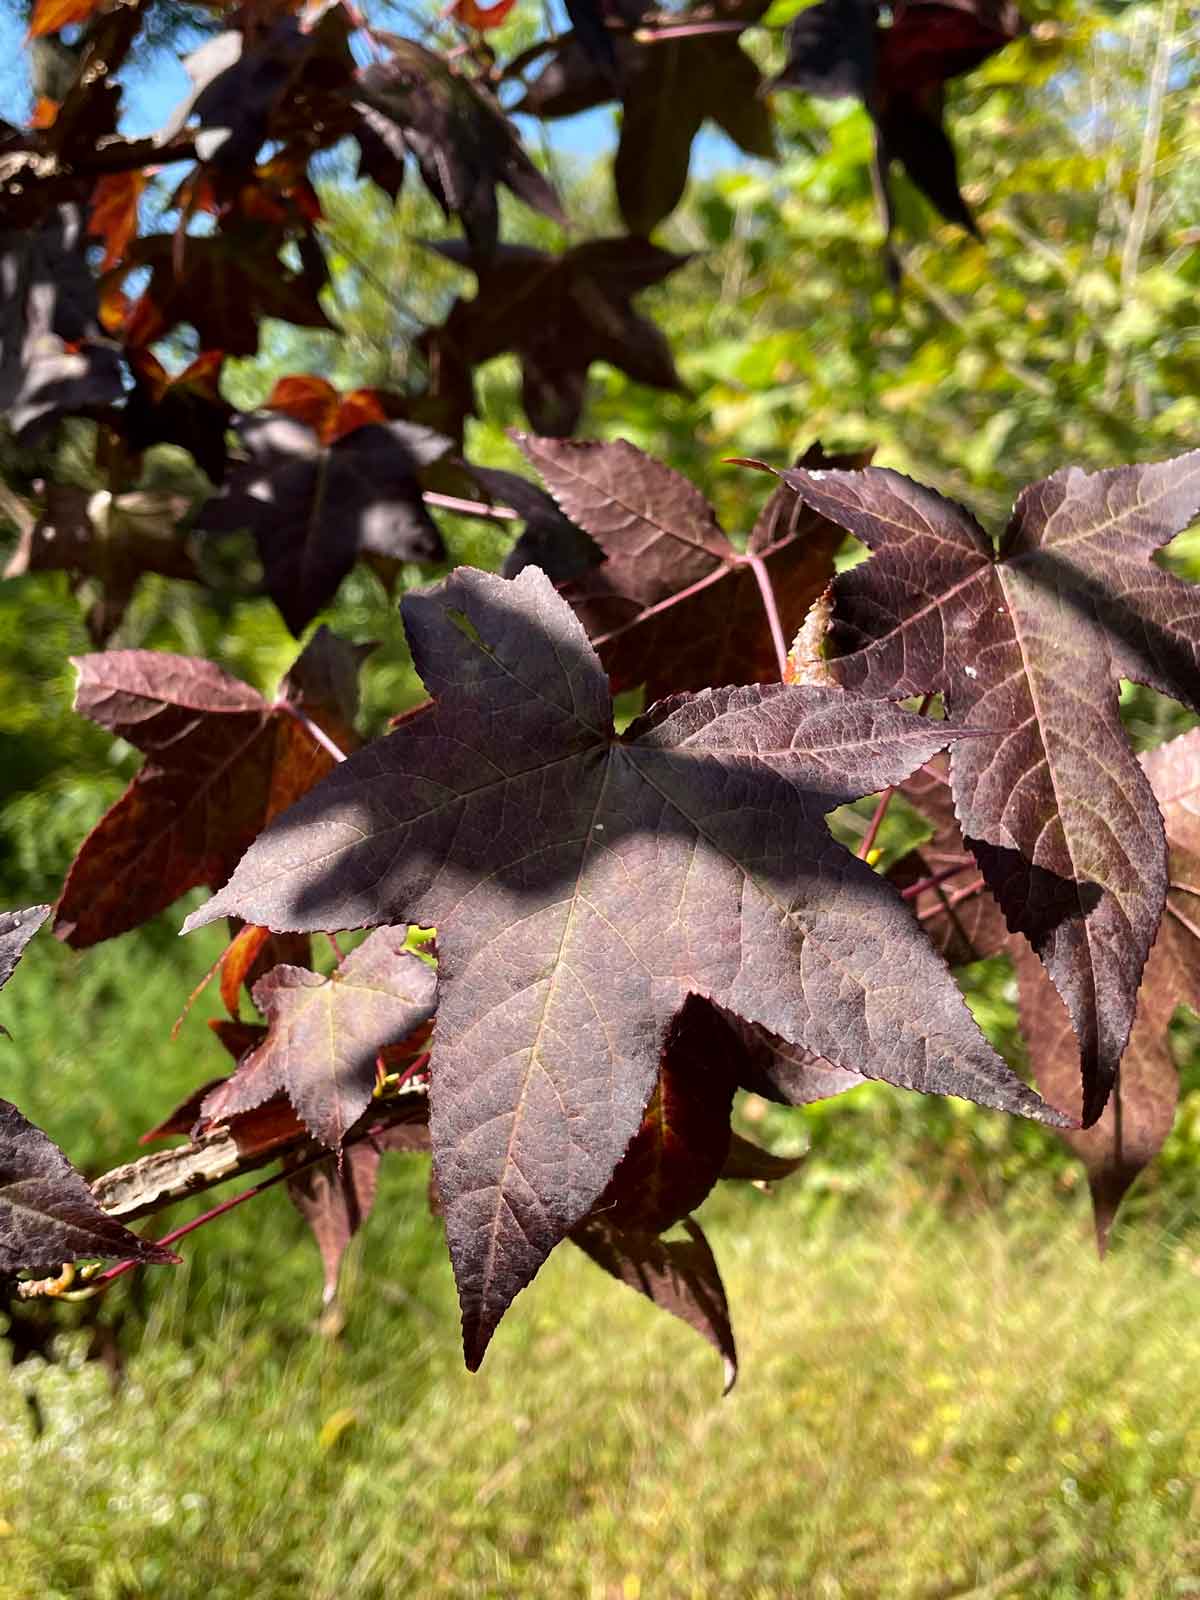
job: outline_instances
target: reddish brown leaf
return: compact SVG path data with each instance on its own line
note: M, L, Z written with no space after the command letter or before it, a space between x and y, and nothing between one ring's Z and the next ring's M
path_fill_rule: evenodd
M898 697L941 691L950 724L988 731L956 745L951 765L956 813L1011 927L1028 935L1067 1004L1082 1049L1087 1123L1099 1117L1128 1037L1143 965L1160 919L1167 889L1163 826L1147 781L1127 744L1118 713L1116 680L1131 677L1200 710L1200 590L1154 565L1152 554L1191 522L1200 504L1200 451L1171 461L1122 467L1090 475L1072 467L1022 491L999 549L963 507L891 471L870 468L855 474L793 470L782 476L809 504L869 544L875 558L836 579L832 670L846 687Z
M106 247L100 270L108 271L120 261L137 230L139 204L149 178L145 170L133 170L128 172L109 174L98 179L92 193L88 229L89 235L100 240Z
M31 38L58 32L71 25L86 22L100 7L102 0L36 0L31 15L27 37Z
M620 1232L599 1219L590 1219L571 1232L572 1241L611 1276L649 1298L655 1305L684 1321L717 1350L724 1367L724 1393L728 1394L737 1378L737 1355L724 1289L710 1247L698 1224L689 1218L684 1224L688 1240L665 1240L652 1235Z
M276 965L307 966L309 958L309 943L307 936L275 935L268 929L246 924L237 934L221 958L220 996L231 1018L239 1021L239 999L242 986L252 989L255 983Z
M696 996L690 996L673 1022L664 1043L658 1080L640 1126L596 1206L596 1214L616 1230L659 1234L698 1208L721 1174L730 1147L730 1119L735 1083L735 1060L739 1047L736 1037L715 1008Z
M231 914L281 929L347 928L411 920L437 929L442 992L431 1066L432 1126L438 1180L464 1316L467 1362L476 1367L504 1309L562 1237L593 1209L638 1127L657 1077L665 1030L688 994L699 994L836 1064L926 1091L958 1093L1039 1118L1049 1114L979 1035L951 979L888 884L832 841L822 817L850 797L886 786L929 757L947 736L943 725L840 691L757 685L674 697L615 736L607 679L577 620L543 575L531 567L512 581L468 569L402 602L409 643L433 703L339 767L319 789L260 835L225 888L187 922L188 928Z
M157 652L131 650L79 658L76 710L142 750L148 759L127 790L90 833L72 865L56 910L55 933L78 949L138 926L196 885L219 885L266 822L293 802L334 766L332 758L281 702L274 705L209 662ZM349 743L350 735L323 705L307 706L301 708L338 742Z
M796 516L796 501L773 496L755 526L745 556L734 549L706 500L686 479L624 441L607 444L522 436L517 439L567 517L595 540L608 559L565 587L564 593L580 617L607 670L615 693L645 682L649 702L682 691L734 683L780 681L778 656L754 563L760 561L774 593L784 640L790 639L833 574L833 556L845 538L842 528L811 511ZM826 457L817 445L803 459L816 465L860 466L870 457Z
M340 1162L332 1157L287 1178L288 1196L313 1233L324 1268L323 1304L328 1307L336 1299L341 1262L350 1241L369 1217L374 1205L381 1152L369 1139L356 1142L346 1150Z
M138 1141L139 1145L145 1145L163 1138L190 1135L200 1119L201 1106L205 1098L226 1080L222 1077L209 1080L185 1098L160 1122L140 1135Z
M478 292L474 301L456 300L446 321L422 336L435 396L445 395L463 415L471 408L471 368L508 351L517 354L522 365L522 404L532 426L541 434L560 436L572 433L582 412L588 368L595 361L606 361L643 384L671 391L681 387L670 348L656 325L633 309L633 295L662 281L688 260L638 239L595 239L553 256L526 246L502 245L485 264L472 259L470 251L453 241L434 246L442 256L477 272Z
M7 1102L0 1100L0 1279L25 1270L36 1275L56 1272L65 1263L88 1258L129 1258L152 1264L170 1264L179 1260L172 1252L142 1240L100 1210L85 1181L54 1143Z
M454 0L449 13L463 26L481 32L489 31L501 25L507 19L517 0L496 0L491 6L481 6L474 0Z
M325 379L310 374L286 376L277 381L263 409L281 412L303 423L315 432L322 444L330 444L367 424L388 422L389 414L380 390L362 388L343 395Z
M225 1121L283 1091L316 1139L339 1151L347 1131L368 1108L376 1082L376 1058L383 1047L403 1040L433 1015L437 978L432 966L405 948L407 927L380 929L371 935L327 977L293 966L277 965L254 987L254 1003L268 1017L268 1035L202 1105L204 1122Z

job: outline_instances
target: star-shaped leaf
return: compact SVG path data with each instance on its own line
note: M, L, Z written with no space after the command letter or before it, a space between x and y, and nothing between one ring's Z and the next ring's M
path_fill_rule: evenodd
M789 26L789 60L770 88L797 88L824 97L854 96L862 100L874 119L885 222L890 234L892 211L886 172L894 160L900 162L913 182L946 219L976 233L975 221L959 189L955 151L943 126L945 82L974 68L1020 35L1025 25L1013 0L897 0L888 27L878 25L876 0L822 0L800 12Z
M38 227L17 227L0 231L0 410L18 438L63 414L100 410L121 397L123 389L116 351L100 339L96 285L86 261L86 238L81 207L64 203Z
M529 480L515 473L466 463L468 470L490 497L515 511L524 522L524 530L506 557L501 570L505 577L515 577L528 565L539 566L555 584L560 584L581 576L605 558L595 541L561 512L551 496Z
M1131 677L1200 710L1200 590L1157 567L1150 558L1200 510L1200 451L1173 460L1094 473L1068 468L1022 491L998 551L966 509L890 470L870 469L857 473L789 471L782 476L808 504L855 534L876 552L874 559L838 577L834 585L833 672L847 688L897 697L941 691L950 723L991 732L955 746L952 761L955 806L962 829L1011 926L1028 936L1067 1004L1082 1053L1087 1123L1100 1116L1129 1033L1142 969L1162 914L1167 884L1164 830L1149 784L1127 744L1118 713L1117 680Z
M484 88L462 75L455 66L411 40L391 38L392 58L363 69L355 85L356 105L371 138L362 150L369 164L374 160L372 140L397 159L411 151L424 181L446 215L460 218L473 256L486 261L495 254L498 236L497 184L504 184L521 200L555 220L564 221L554 189L529 158L509 120Z
M283 694L274 704L210 662L153 651L127 650L74 658L79 675L75 709L142 751L148 758L125 792L85 839L72 865L56 908L55 933L78 949L136 927L195 886L220 884L260 829L328 772L335 762L292 708L325 730L344 750L355 741L337 708L320 695ZM329 639L311 644L308 651L330 649ZM352 646L337 643L355 661Z
M629 32L616 37L616 87L623 106L620 140L614 165L617 198L623 220L632 234L646 236L675 209L685 191L692 144L706 120L713 120L746 154L770 160L775 154L772 120L762 97L763 81L756 64L743 49L737 31L691 34L686 28L712 21L755 23L767 8L763 0L728 0L724 3L695 5L678 18L685 36L670 39L671 20L664 20L651 41ZM546 119L576 114L614 97L614 77L598 58L587 37L574 30L563 39L520 103L520 110Z
M947 736L942 725L837 691L759 685L673 698L616 736L606 676L579 623L542 573L531 567L513 581L467 569L402 603L410 647L433 702L342 765L321 787L260 835L225 888L188 921L188 928L230 913L281 931L413 922L438 928L441 996L431 1069L434 1163L462 1305L467 1362L476 1366L504 1309L553 1248L594 1206L643 1118L669 1024L688 993L700 994L837 1064L921 1090L961 1094L1033 1116L1050 1115L979 1035L948 975L887 883L833 842L822 816L851 797L886 785L930 756Z
M503 353L516 353L522 364L522 402L529 420L539 433L560 436L573 432L582 411L588 368L593 361L606 361L639 382L669 391L682 388L669 347L659 328L632 308L633 295L662 281L688 260L636 239L602 239L585 242L553 257L527 246L503 245L489 264L476 266L479 290L473 301L456 300L445 323L423 335L423 345L433 373L433 384L463 391L463 371ZM470 264L466 250L452 242L436 245L439 252L459 264Z
M437 982L434 966L406 948L407 927L391 927L375 931L327 977L300 967L278 964L254 986L254 1002L267 1018L268 1032L260 1044L241 1061L235 1074L207 1097L201 1110L203 1120L210 1124L251 1109L283 1091L315 1138L335 1151L369 1105L376 1082L376 1058L383 1047L400 1042L433 1015Z
M779 656L762 585L771 587L783 639L790 639L834 573L833 556L844 540L843 528L806 508L797 516L797 500L783 491L774 496L755 525L744 554L734 549L702 494L683 477L626 442L600 443L519 436L518 441L566 516L594 539L608 559L564 589L608 671L615 693L645 683L650 702L684 690L780 678ZM861 466L870 457L826 457L818 444L803 459L811 465Z
M1135 1021L1112 1095L1100 1119L1091 1128L1063 1130L1061 1136L1085 1166L1091 1191L1097 1239L1102 1254L1122 1198L1142 1170L1156 1157L1172 1128L1179 1087L1167 1029L1180 1002L1200 1009L1200 925L1195 908L1200 902L1200 732L1193 731L1140 758L1167 825L1171 880L1165 914L1143 974ZM921 888L915 900L919 919L939 949L956 965L1007 951L1014 961L1018 979L1021 1023L1030 1066L1041 1093L1076 1117L1082 1104L1079 1050L1066 1010L1023 936L1007 932L999 906L980 880L955 820L948 768L940 756L901 785L901 793L934 824L934 838L892 870L892 881Z
M263 563L266 587L290 629L297 634L328 604L360 554L399 560L437 561L444 554L440 536L424 505L417 471L446 452L448 441L415 423L393 422L364 425L326 445L312 428L287 416L255 412L240 421L237 432L245 458L231 469L223 492L201 508L197 528L211 534L250 530Z
M134 382L121 415L120 427L129 449L138 454L158 443L169 442L188 449L211 482L221 483L227 458L226 434L232 418L232 408L220 395L220 377L224 359L223 351L206 351L172 377L149 350L137 349L127 352Z
M178 1258L170 1251L142 1240L102 1212L84 1179L53 1142L6 1101L0 1100L0 1279L24 1271L40 1275L59 1271L63 1264L81 1259L118 1257L156 1264L176 1263Z

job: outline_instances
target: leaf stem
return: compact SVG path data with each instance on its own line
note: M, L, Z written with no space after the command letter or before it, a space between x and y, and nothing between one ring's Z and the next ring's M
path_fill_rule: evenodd
M519 513L508 506L467 499L434 491L423 491L422 498L425 504L465 515L500 521L519 520Z
M948 911L962 902L980 893L985 888L985 879L980 875L969 884L951 894L940 899L938 903L917 914L917 921L924 921Z
M916 900L921 894L972 867L974 863L970 858L964 857L962 861L920 879L901 890L901 898L905 900Z
M884 790L880 796L866 833L859 846L858 855L860 859L867 860L875 845L875 843L895 791L894 785ZM922 698L917 709L917 715L924 716L927 712L932 699L932 693L926 693Z
M788 646L784 636L773 587L769 573L761 556L751 555L744 559L753 572L759 591L776 655L780 680L784 681L787 671Z
M287 700L278 700L277 706L291 716L334 761L340 764L347 759L346 754L326 732L295 703Z

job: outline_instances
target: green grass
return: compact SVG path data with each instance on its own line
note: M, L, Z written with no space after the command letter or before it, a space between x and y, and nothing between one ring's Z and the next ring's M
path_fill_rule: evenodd
M1135 1214L1103 1267L1090 1254L1084 1201L1052 1165L1018 1161L1004 1205L989 1205L962 1175L971 1148L1010 1164L1024 1146L999 1144L1003 1121L946 1111L954 1138L912 1138L911 1098L870 1090L865 1098L807 1114L772 1113L759 1130L810 1128L817 1149L810 1172L771 1196L726 1185L703 1212L733 1304L744 1369L732 1397L720 1400L719 1362L696 1338L563 1248L515 1306L478 1376L461 1370L452 1282L425 1198L425 1162L395 1157L367 1237L351 1254L342 1337L315 1333L320 1281L313 1248L281 1193L268 1194L187 1241L184 1268L150 1272L113 1290L105 1315L128 1314L126 1383L113 1395L102 1367L83 1363L84 1334L59 1335L60 1364L22 1363L0 1389L0 1596L233 1600L388 1596L778 1597L1171 1597L1200 1593L1200 1239L1178 1185ZM0 1087L91 1167L128 1157L137 1131L222 1062L197 1010L173 1046L162 1035L214 948L163 929L77 957L40 937L0 1004L15 1041L0 1054ZM872 1127L879 1147L866 1186L846 1166ZM842 1151L843 1192L830 1131L839 1116L857 1129ZM25 1394L37 1391L46 1431L34 1440Z

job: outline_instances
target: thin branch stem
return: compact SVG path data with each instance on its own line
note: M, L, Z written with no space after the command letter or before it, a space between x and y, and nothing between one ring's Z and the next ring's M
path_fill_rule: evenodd
M775 651L780 680L785 680L787 672L788 648L783 631L770 575L761 556L753 555L743 558L753 572L759 591Z
M324 1151L293 1167L283 1168L268 1178L235 1195L168 1233L154 1242L163 1248L170 1245L278 1184L288 1177L308 1169L329 1157L330 1152ZM95 1277L89 1286L89 1293L105 1289L115 1280L142 1264L137 1258L127 1258Z
M905 900L915 900L922 894L975 865L972 859L964 857L962 861L918 880L901 890L901 898Z
M346 754L328 734L294 702L284 699L276 702L277 706L291 716L334 761L340 764L347 759Z
M980 893L985 887L985 879L980 876L969 884L942 899L935 905L929 907L917 914L917 921L925 921L950 910L964 901Z
M860 859L867 860L871 853L895 792L895 786L889 786L880 796L866 833L859 846L858 855ZM926 714L932 700L932 695L928 693L922 697L916 713L922 717Z
M423 491L422 498L425 504L460 514L487 519L504 521L519 520L519 513L510 507L503 505L467 499L434 491Z

